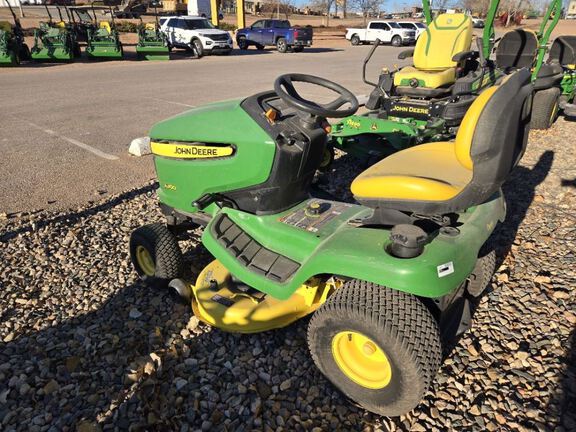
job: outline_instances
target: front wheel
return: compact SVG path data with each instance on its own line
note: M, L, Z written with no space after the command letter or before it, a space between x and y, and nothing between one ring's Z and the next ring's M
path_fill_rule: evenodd
M357 35L353 35L350 40L351 44L354 46L358 46L360 43L361 42L360 39Z
M396 47L398 47L402 45L402 41L401 37L397 36L394 36L391 41L391 44Z
M279 38L276 43L276 47L278 52L282 53L286 53L288 49L288 47L285 38Z
M405 414L418 405L433 379L440 365L442 350L437 322L422 302L412 295L363 281L351 280L339 289L314 313L308 328L308 344L313 360L322 373L345 394L368 410L381 415L394 416Z
M168 229L165 224L157 223L145 225L135 230L131 235L129 244L130 256L133 265L140 278L145 281L161 287L166 287L171 280L181 277L183 266L183 258L181 250L175 237Z
M561 92L559 88L555 87L537 91L536 91L533 98L531 121L531 128L541 130L550 128L557 118L559 107L559 97Z
M248 48L248 43L245 37L241 37L237 39L237 44L240 50L247 50Z
M195 39L191 41L191 46L198 58L201 58L204 54L204 50L201 41L197 39Z

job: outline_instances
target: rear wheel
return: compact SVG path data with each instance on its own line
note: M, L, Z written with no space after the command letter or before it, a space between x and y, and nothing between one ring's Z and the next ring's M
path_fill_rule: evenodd
M237 44L240 50L247 50L248 48L248 43L245 37L239 37L237 40Z
M402 41L401 37L397 36L394 36L391 41L391 44L396 47L398 47L402 45Z
M351 44L354 46L355 46L359 45L361 41L360 40L359 36L355 35L353 35L350 40Z
M313 360L322 373L345 394L368 410L381 415L396 416L404 414L418 405L433 379L440 365L442 349L437 324L425 305L412 295L367 282L352 280L336 291L312 317L308 330L308 343Z
M286 53L288 49L288 47L285 38L279 38L276 43L276 47L278 52L282 53Z
M559 107L559 103L560 89L556 87L552 88L536 91L534 95L532 108L531 127L533 129L546 129L550 128L557 118Z
M485 290L488 286L496 269L496 253L494 249L489 249L485 250L481 250L474 269L468 278L468 282L467 289L468 293L474 297L479 297Z
M131 235L129 244L131 261L140 278L145 281L161 287L166 287L171 280L181 276L183 267L183 260L182 253L175 237L164 224L158 223L143 226L135 230Z

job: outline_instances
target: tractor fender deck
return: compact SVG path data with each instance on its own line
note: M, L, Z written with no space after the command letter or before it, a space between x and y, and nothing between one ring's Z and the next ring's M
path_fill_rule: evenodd
M255 215L228 208L221 209L204 231L203 242L207 249L237 278L255 289L281 300L287 299L310 278L320 275L334 275L364 280L423 297L435 298L448 294L466 280L473 269L480 249L505 214L504 200L500 192L487 202L459 215L457 229L434 233L421 256L409 259L396 258L386 251L390 243L388 229L360 227L356 221L371 214L372 210L363 206L316 199L309 200L285 212L275 215ZM326 209L325 216L317 220L306 211L313 201Z

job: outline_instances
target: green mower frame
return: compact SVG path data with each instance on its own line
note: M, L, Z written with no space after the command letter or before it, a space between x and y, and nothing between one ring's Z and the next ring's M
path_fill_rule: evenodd
M136 46L137 55L139 59L154 60L170 60L169 48L168 47L166 35L161 31L158 19L158 14L156 6L154 7L155 19L155 23L146 23L145 25L140 17L140 24L138 28L138 42Z
M44 4L49 18L49 22L41 22L38 29L34 29L34 44L31 50L31 56L33 61L71 61L75 58L80 56L80 48L70 22L70 15L68 15L68 24L64 20L60 9L57 5L60 21L56 23L53 20L48 5Z
M13 10L9 2L7 3L12 16L14 23L6 28L0 28L0 66L15 66L19 65L21 61L25 61L30 59L30 51L25 42L23 30L20 22Z
M123 47L117 30L115 24L114 15L111 6L107 7L95 7L93 3L90 8L93 14L94 20L94 25L87 28L87 44L85 52L88 58L93 59L119 59L123 58ZM98 21L96 13L97 8L99 10L108 10L110 14L110 22L106 21Z

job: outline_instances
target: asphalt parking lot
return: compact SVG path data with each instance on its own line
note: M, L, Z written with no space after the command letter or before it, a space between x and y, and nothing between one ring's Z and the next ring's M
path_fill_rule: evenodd
M0 70L0 98L6 103L4 113L0 119L0 152L4 155L0 162L0 212L10 213L43 209L64 209L138 186L155 177L151 159L130 157L127 150L131 140L145 135L154 123L198 105L225 99L240 98L271 88L276 77L283 73L298 72L319 75L338 82L358 94L367 94L371 89L361 81L361 64L370 46L352 47L343 41L314 47L301 53L280 54L270 49L263 51L250 50L242 53L236 49L231 56L212 56L195 60L177 52L169 62L115 61L111 62L33 65ZM375 54L368 73L375 77L382 65L393 65L400 49L382 45Z

